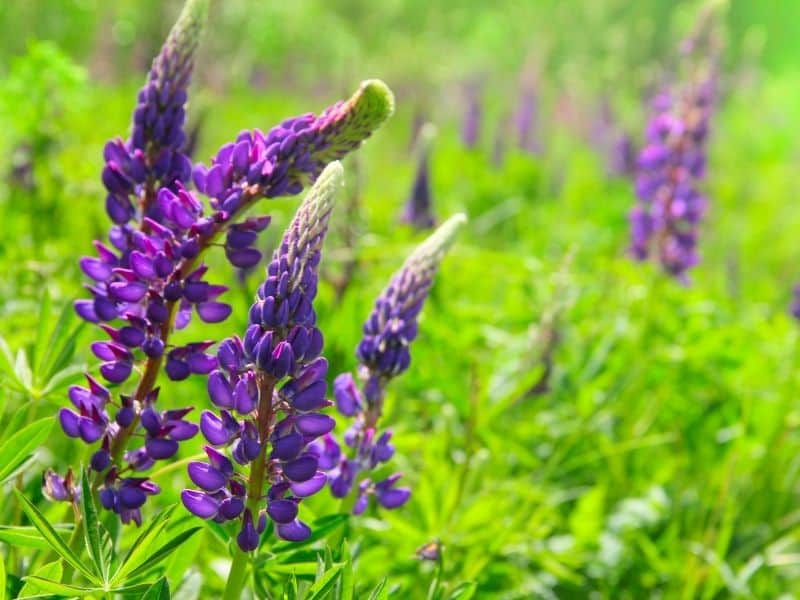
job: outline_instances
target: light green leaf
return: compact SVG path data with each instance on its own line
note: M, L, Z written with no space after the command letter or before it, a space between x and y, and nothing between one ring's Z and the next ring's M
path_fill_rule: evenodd
M47 417L30 424L12 435L0 446L0 483L4 482L27 458L35 450L47 439L54 422L54 417Z
M4 542L12 546L46 550L50 548L50 544L46 541L35 527L29 526L0 526L0 542ZM72 525L64 524L53 524L54 529L68 532L72 530Z
M161 577L146 591L141 600L170 600L170 592L168 583L165 577Z
M52 583L57 583L61 578L63 574L63 568L60 560L44 564L38 568L29 576L23 578L25 583L20 591L19 596L23 597L28 596L35 596L43 592L47 592L51 591L47 586L39 584L39 580Z
M386 586L387 579L385 577L372 591L369 596L368 600L386 600L388 597L388 592Z
M319 576L312 586L308 588L303 600L320 600L324 598L329 598L328 593L333 589L340 577L343 564L336 564L325 572L320 578Z
M48 541L50 547L62 557L65 561L91 581L96 584L100 583L99 577L88 568L74 553L59 535L44 516L33 503L18 490L13 490L25 513L44 538Z
M96 572L101 574L104 583L108 582L108 567L102 547L101 525L99 521L91 487L85 469L82 474L81 483L82 489L80 507L84 525L83 529L84 533L84 539L89 556L93 563Z

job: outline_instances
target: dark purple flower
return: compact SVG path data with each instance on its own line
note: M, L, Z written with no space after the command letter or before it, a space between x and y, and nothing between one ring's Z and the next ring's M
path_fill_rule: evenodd
M324 170L297 211L267 269L267 277L258 290L256 300L249 312L250 323L242 340L234 336L219 346L216 369L209 374L207 388L211 401L220 411L220 416L206 410L201 417L201 431L213 446L228 446L231 458L209 446L206 450L210 462L192 462L188 467L190 479L203 491L185 490L182 497L186 508L200 517L242 521L236 542L245 553L256 549L268 515L275 523L278 536L294 542L309 537L309 527L297 519L299 502L323 487L327 477L319 470L320 458L313 445L316 439L330 432L335 424L332 418L316 411L329 404L325 399L327 363L321 355L323 337L317 328L313 302L316 292L320 254L337 189L341 185L342 167L334 162ZM254 485L265 480L269 482L266 506L261 503L262 489L245 501L246 488L241 481ZM238 166L251 153L232 148L230 160ZM217 181L218 175L211 171L205 175L214 190L227 183ZM239 421L232 411L243 417Z
M417 142L417 169L411 193L404 207L401 217L401 222L411 225L418 229L428 229L434 227L435 221L432 211L432 196L430 176L430 161L431 145L435 132L435 127L427 122L420 131Z
M366 509L370 495L376 496L378 503L387 508L395 508L405 503L410 496L410 489L393 487L400 475L394 475L376 486L363 474L390 460L394 454L391 431L377 432L377 422L381 415L385 388L389 380L403 372L410 364L409 346L417 334L417 318L427 296L440 263L460 228L467 221L463 215L456 215L443 224L408 257L403 266L392 278L376 302L375 307L364 325L364 336L355 353L361 363L359 372L362 380L361 390L350 373L341 374L334 380L334 394L337 407L344 416L355 417L355 423L344 433L345 452L330 434L313 443L308 450L317 457L317 466L327 472L332 496L344 499L357 488L352 514L360 514Z

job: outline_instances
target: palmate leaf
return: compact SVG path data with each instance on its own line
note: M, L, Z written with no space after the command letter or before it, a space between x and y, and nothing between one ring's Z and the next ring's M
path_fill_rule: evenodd
M172 505L156 515L139 535L123 559L118 570L111 579L111 583L115 584L127 577L130 573L148 560L151 550L166 527L169 518L175 509L176 505Z
M92 491L87 475L86 470L82 472L82 489L80 506L83 522L84 539L88 554L93 563L95 571L101 575L104 585L108 580L108 570L109 566L103 549L102 536L102 526L99 521Z
M32 590L32 595L20 595L19 599L32 598L43 598L40 592L44 592L48 597L53 594L70 597L84 597L93 594L99 594L104 591L100 588L93 588L61 583L53 580L35 575L24 577L26 583L22 594L30 586Z
M110 583L116 585L144 574L151 570L167 558L186 541L203 528L200 526L181 531L166 542L162 543L163 535L175 506L175 504L160 513L155 517L137 539L121 563L119 568L111 578Z
M47 439L54 422L54 417L47 417L34 422L13 434L0 445L0 484L6 481L39 446Z
M51 548L71 566L82 574L93 583L99 584L101 580L99 574L94 572L86 566L84 562L73 552L34 504L18 490L14 488L14 492L24 511L32 523L38 530L48 543Z
M38 585L37 580L41 579L53 581L59 581L62 577L63 571L63 567L60 559L56 561L44 564L38 568L30 575L23 578L24 584L19 593L19 597L35 597L43 592L47 592L48 590Z

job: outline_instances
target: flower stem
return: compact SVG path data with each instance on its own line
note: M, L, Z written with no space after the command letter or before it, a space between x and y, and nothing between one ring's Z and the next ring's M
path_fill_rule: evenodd
M251 466L248 487L247 502L246 507L251 513L253 519L257 524L259 511L262 500L268 462L267 458L268 440L274 423L273 394L276 379L263 373L258 373L259 401L257 415L257 425L261 447L260 453ZM240 600L247 577L247 568L250 558L248 554L240 549L238 545L234 544L234 554L222 600Z

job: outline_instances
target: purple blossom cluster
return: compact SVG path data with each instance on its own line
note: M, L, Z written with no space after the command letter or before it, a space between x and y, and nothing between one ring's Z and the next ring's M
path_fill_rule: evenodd
M472 149L476 147L478 143L482 126L483 112L480 96L480 86L476 84L472 84L466 87L465 104L461 127L461 139L465 148Z
M309 527L297 518L299 501L319 491L327 483L312 442L334 429L334 419L318 411L331 404L326 398L327 360L321 356L323 340L312 304L316 294L321 250L336 192L341 185L342 167L335 161L324 170L299 208L267 270L267 278L258 289L257 298L250 310L248 327L243 338L231 337L220 344L217 356L219 367L208 376L208 394L217 411L203 411L199 427L209 444L205 448L209 462L193 462L188 465L189 477L200 490L185 489L180 497L188 510L201 518L212 518L218 522L241 521L237 542L242 551L255 551L269 518L274 522L278 537L300 542L311 534Z
M432 198L430 164L431 145L436 133L435 128L431 123L426 123L420 128L416 142L417 168L412 189L401 215L401 221L418 229L429 229L435 226L435 218L432 211Z
M688 281L686 271L698 263L697 245L699 226L706 210L706 200L698 186L705 176L707 147L710 120L713 112L716 90L715 52L698 52L698 48L715 48L713 22L705 17L701 21L701 27L682 46L686 54L689 71L683 85L660 93L653 103L655 113L647 126L646 143L638 156L635 188L639 202L630 213L631 241L630 253L638 260L644 260L655 254L663 269L684 283Z
M409 348L418 331L417 319L427 297L440 264L460 228L466 221L465 215L456 215L444 223L411 254L377 299L373 311L364 323L362 339L355 352L359 363L360 386L351 373L342 373L334 380L334 395L338 411L344 416L354 418L354 422L342 437L346 450L329 434L314 443L320 460L320 467L327 471L331 492L335 497L344 498L357 488L352 511L359 515L367 508L370 496L374 496L380 505L389 509L401 506L410 498L410 488L396 486L401 476L396 473L376 483L364 475L390 460L394 453L391 430L379 432L378 423L382 413L386 389L390 380L407 370L411 360Z
M152 67L145 86L139 94L130 139L109 141L104 150L105 166L102 179L107 192L106 208L112 223L108 244L95 241L96 255L80 259L81 269L92 282L87 287L92 297L74 303L78 316L101 327L107 338L93 343L90 349L100 361L100 376L113 386L126 384L135 373L138 379L132 391L116 393L87 373L87 385L70 387L71 406L58 413L64 433L97 447L89 464L95 472L94 485L103 506L118 513L124 522L141 520L139 509L149 496L158 493L158 486L142 474L157 461L171 459L178 451L180 442L195 436L199 428L185 419L193 407L159 411L157 379L162 369L174 381L211 373L222 365L210 350L215 341L198 341L176 346L168 341L173 330L187 327L194 313L205 323L225 321L232 309L219 298L228 288L207 281L203 255L211 246L222 245L232 266L251 269L261 261L261 254L255 247L259 233L270 224L270 216L243 216L258 199L297 194L320 174L325 165L357 148L393 111L391 92L380 81L366 81L349 100L336 103L318 116L307 114L287 120L264 135L261 131L244 132L219 150L209 166L193 165L184 153L186 141L184 127L188 85L198 38L207 14L208 0L189 0ZM209 199L210 213L197 194L189 189L192 184ZM50 479L52 490L69 482L54 475Z

